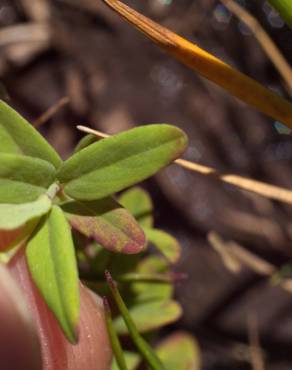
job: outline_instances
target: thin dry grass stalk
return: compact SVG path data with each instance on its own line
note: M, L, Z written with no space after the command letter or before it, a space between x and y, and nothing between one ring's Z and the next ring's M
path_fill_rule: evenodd
M70 102L70 99L68 97L64 97L60 99L59 99L55 104L50 107L39 117L33 122L33 126L37 128L38 127L39 127L45 123L51 118L61 109Z
M255 17L252 16L244 7L237 3L233 0L220 0L229 11L236 15L252 32L264 51L275 67L281 75L287 87L288 92L292 97L292 69L280 50L260 24Z

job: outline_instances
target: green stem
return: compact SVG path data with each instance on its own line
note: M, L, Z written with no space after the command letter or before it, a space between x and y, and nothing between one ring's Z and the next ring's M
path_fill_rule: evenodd
M131 317L125 304L117 288L116 283L112 279L110 273L106 270L105 274L108 284L110 288L115 301L121 313L125 323L129 331L131 337L137 348L140 352L145 361L146 361L152 370L166 370L154 351L148 343L144 339L140 334L137 329L135 324Z
M112 347L116 361L120 370L128 370L121 345L118 337L113 325L111 314L111 312L108 301L107 300L105 296L103 299L104 304L105 318L105 319L108 332Z

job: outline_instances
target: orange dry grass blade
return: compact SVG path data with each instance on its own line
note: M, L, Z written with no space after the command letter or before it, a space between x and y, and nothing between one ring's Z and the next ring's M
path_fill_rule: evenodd
M236 70L227 64L190 42L158 24L117 0L103 0L104 2L156 43L161 48L206 78L220 86L233 95L265 114L283 123L292 129L292 104L278 95L263 86L251 78Z

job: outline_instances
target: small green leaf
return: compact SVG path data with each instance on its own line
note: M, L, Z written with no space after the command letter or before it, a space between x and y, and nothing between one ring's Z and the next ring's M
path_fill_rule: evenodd
M25 224L29 221L42 216L49 212L52 205L52 202L46 195L42 195L39 199L35 201L30 203L16 204L0 204L0 230L11 230L16 229L21 226Z
M141 333L151 331L174 322L179 319L182 313L181 306L177 302L170 300L166 301L156 301L140 303L130 308L129 312L137 328ZM116 330L120 335L124 335L128 333L127 327L125 325L122 317L115 318L114 325Z
M46 189L25 183L14 181L12 180L0 179L0 203L7 203L14 204L31 202L37 199L38 197L46 192Z
M56 172L54 167L48 162L41 159L25 156L4 153L0 153L0 179L12 180L33 185L46 188L54 181Z
M141 282L137 282L132 284L131 285L131 289L136 296L135 301L138 302L159 300L159 301L171 299L174 289L172 284L161 283ZM142 259L138 264L135 271L141 274L165 274L169 272L169 267L166 261L159 256L151 255Z
M165 366L167 370L201 370L201 361L200 350L198 345L195 339L190 335L184 332L177 332L172 335L164 340L158 347L156 352L161 360Z
M269 0L270 3L280 14L290 27L292 27L292 4L291 0Z
M141 360L140 356L136 353L132 352L124 351L124 355L126 363L128 370L135 370L139 364ZM118 370L120 369L117 364L116 360L114 358L111 368L111 370Z
M172 263L176 263L179 259L181 254L181 248L177 240L166 232L157 229L143 228L144 231L148 240L149 241L165 256L168 261Z
M78 152L88 146L96 142L98 139L95 135L91 134L87 134L89 135L85 135L78 143L74 151L74 152Z
M59 322L64 333L70 342L76 342L77 336L76 331L79 315L79 295L78 276L73 242L70 228L62 211L58 206L53 206L49 215L44 218L37 228L34 234L28 243L26 252L28 260L28 265L34 281L39 289L47 304L54 314Z
M29 123L7 104L0 100L0 152L5 153L9 153L23 155L40 158L49 162L54 165L55 168L59 167L61 163L61 159L52 147L47 142Z
M61 167L58 174L58 178L60 182L65 184L64 189L65 193L74 199L87 200L100 199L126 188L151 176L180 156L186 147L187 139L184 133L176 127L162 124L163 125L151 125L135 128L119 134L99 141L87 147L75 154L64 163Z
M153 218L152 214L153 210L153 204L151 199L149 195L146 191L139 187L135 187L128 190L123 193L119 198L119 203L125 207L137 220L141 226L151 228L153 225Z
M120 252L130 254L140 253L145 248L145 236L143 231L136 221L127 210L123 208L111 198L105 198L100 200L84 202L80 201L71 201L62 205L62 208L67 215L70 223L75 229L86 236L94 239L97 243L114 252Z

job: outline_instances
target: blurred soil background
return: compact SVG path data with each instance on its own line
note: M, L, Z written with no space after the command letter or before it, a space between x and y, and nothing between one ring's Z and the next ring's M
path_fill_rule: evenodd
M191 142L184 158L214 167L223 172L240 174L288 188L292 188L292 137L281 126L243 104L166 55L109 9L99 0L0 0L0 78L7 91L11 104L33 122L44 112L65 96L70 102L39 128L65 159L82 136L75 128L76 124L84 124L108 133L115 133L137 125L151 123L171 123L185 130ZM179 239L183 247L182 260L175 269L189 273L189 280L177 285L177 296L185 310L184 317L174 328L190 330L201 344L204 370L250 370L292 370L292 294L280 284L272 285L267 275L290 262L292 254L292 207L265 199L182 169L174 165L143 185L151 192L156 208L156 225L170 232ZM128 0L127 4L191 40L215 55L287 97L285 89L279 75L249 30L217 0ZM241 0L242 4L256 17L272 37L291 64L292 60L291 32L264 0L247 1ZM235 273L228 270L220 257L211 246L207 236L211 230L216 243L221 245L235 241L258 257L255 268L233 266ZM250 343L256 343L259 335L261 350L256 353L250 350ZM264 359L265 366L255 368L254 355ZM262 267L264 275L253 271Z

